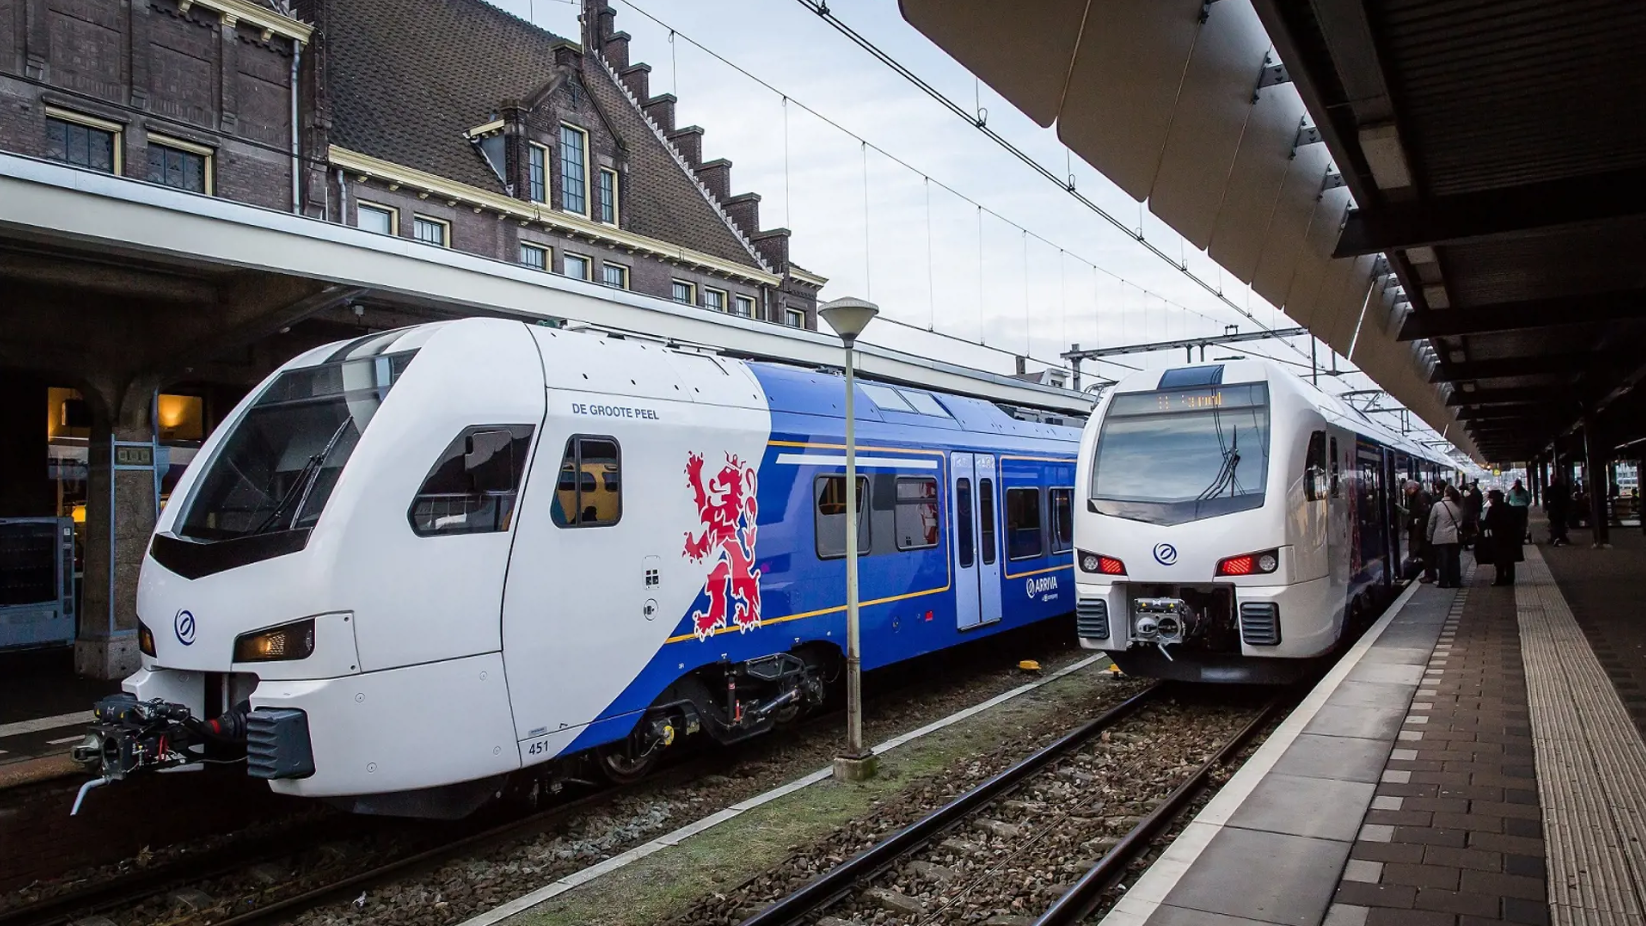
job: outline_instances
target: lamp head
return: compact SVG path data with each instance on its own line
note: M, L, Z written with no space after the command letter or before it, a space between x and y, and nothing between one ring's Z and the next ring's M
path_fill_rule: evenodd
M819 309L819 314L849 347L879 312L875 304L857 298L847 297L828 302Z

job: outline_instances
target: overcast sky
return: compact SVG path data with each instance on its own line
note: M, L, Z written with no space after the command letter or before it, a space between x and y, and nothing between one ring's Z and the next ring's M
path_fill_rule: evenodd
M1053 365L1071 343L1106 346L1217 334L1229 323L1251 331L1258 326L1017 159L855 45L795 0L614 0L617 28L632 34L631 61L651 64L651 92L677 94L677 125L702 125L704 157L733 160L732 191L760 193L762 226L791 228L793 261L830 279L823 297L859 296L877 302L885 316L914 328L876 324L864 339L997 371L1010 371L1014 353ZM1132 228L1272 328L1294 324L1086 164L903 21L893 0L831 0L833 13L952 99L987 110L987 123ZM579 5L567 0L490 0L550 31L577 39ZM1277 340L1212 349L1207 356L1266 355L1307 367L1309 340L1301 337L1292 350ZM1154 368L1183 362L1182 351L1118 358L1131 366ZM1369 388L1369 378L1354 374L1329 391ZM695 41L776 89L769 89L704 51ZM1114 377L1129 371L1106 363L1087 370ZM1329 368L1331 351L1320 346L1321 365ZM920 337L928 327L948 338ZM842 127L830 126L800 103Z

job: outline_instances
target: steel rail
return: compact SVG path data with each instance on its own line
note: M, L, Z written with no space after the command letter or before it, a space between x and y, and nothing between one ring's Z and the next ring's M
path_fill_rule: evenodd
M814 911L853 889L855 885L929 842L935 836L1002 795L1045 767L1131 714L1156 697L1164 688L1157 682L978 785L895 834L817 878L744 921L739 926L783 926L797 922Z
M1228 741L1184 782L1139 822L1036 921L1034 926L1072 926L1083 921L1100 905L1103 893L1120 878L1131 863L1146 850L1153 837L1179 814L1184 806L1204 787L1211 772L1228 761L1275 713L1281 702L1277 700L1272 702Z

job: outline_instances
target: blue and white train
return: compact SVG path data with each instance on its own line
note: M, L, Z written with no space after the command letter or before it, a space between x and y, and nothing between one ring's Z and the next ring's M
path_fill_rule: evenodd
M1078 465L1081 505L1076 514L1078 633L1083 647L1104 650L1127 673L1195 681L1280 682L1303 676L1349 640L1393 590L1406 559L1400 511L1402 483L1412 478L1427 486L1438 476L1454 482L1458 473L1450 460L1387 429L1270 361L1245 360L1131 374L1112 387L1085 426Z
M142 668L106 703L79 757L105 779L245 750L248 772L284 794L331 798L359 812L452 816L472 810L518 771L579 756L619 779L641 774L674 742L696 732L726 743L760 733L820 703L843 662L845 517L842 378L827 372L722 357L638 340L479 318L415 327L318 349L293 359L248 395L204 446L158 521L138 587ZM863 662L869 670L1072 611L1074 475L1079 430L1019 419L988 401L860 382L857 403Z

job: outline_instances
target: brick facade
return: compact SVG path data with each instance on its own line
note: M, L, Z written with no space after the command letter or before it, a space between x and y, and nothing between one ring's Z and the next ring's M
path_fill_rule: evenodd
M214 194L283 211L292 207L291 77L295 40L225 16L205 3L189 4L186 10L173 0L0 0L0 149L42 158L48 155L48 109L67 121L85 120L118 136L120 174L148 180L151 135L210 151Z
M173 147L210 157L211 194L272 209L292 210L295 178L301 212L356 225L362 200L398 210L398 234L412 238L417 215L449 224L449 247L503 261L519 262L523 242L549 249L549 270L562 272L567 253L589 257L596 282L607 261L627 267L630 290L671 299L674 281L689 282L701 307L709 290L725 291L727 309L742 295L754 301L756 317L783 324L792 308L814 329L820 279L788 263L788 230L759 228L758 195L735 190L731 161L705 158L705 130L674 125L674 97L649 95L650 67L630 60L629 35L615 31L612 8L585 0L581 42L560 38L478 0L260 0L261 22L250 22L244 5L215 0L0 0L0 150L50 158L48 115L118 137L118 173L141 181L150 178L150 148L160 136ZM561 164L563 124L582 130L586 139L585 210L568 210ZM617 176L614 222L602 222L601 170ZM543 153L546 197L534 203L530 173L533 148ZM371 171L340 163L340 154L370 158ZM293 139L293 91L299 130ZM499 208L499 196L519 205Z

